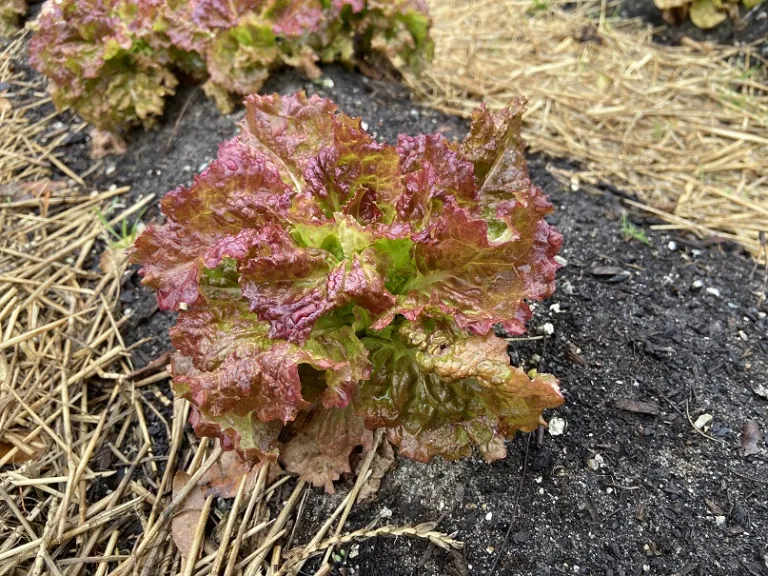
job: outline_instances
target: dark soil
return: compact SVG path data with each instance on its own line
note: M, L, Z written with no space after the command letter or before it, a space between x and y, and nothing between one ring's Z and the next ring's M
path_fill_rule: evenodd
M753 391L768 385L768 307L757 298L766 291L764 275L737 247L653 232L639 214L628 215L647 235L650 245L623 237L620 221L624 210L619 196L608 192L594 195L566 190L549 176L542 156L529 159L534 180L547 191L558 210L551 220L566 238L558 292L549 301L537 304L529 333L541 334L549 322L554 333L542 340L511 343L511 361L558 375L567 404L545 417L565 420L564 434L520 435L508 444L509 457L490 466L475 458L451 464L440 460L424 465L401 459L384 480L376 502L356 507L347 527L360 528L384 511L392 525L439 520L439 530L454 534L467 545L461 554L450 554L414 539L374 540L346 548L335 574L406 575L493 574L516 575L569 574L634 575L768 575L768 461L764 436L759 454L743 458L739 449L744 421L757 420L763 436L768 429L768 400ZM131 184L131 201L152 192L158 196L189 179L214 157L218 143L233 134L238 114L223 118L197 89L187 89L169 104L167 117L159 130L132 135L128 153L108 159L89 181L95 187ZM291 73L278 74L266 89L285 93L302 89L332 98L348 114L362 116L376 135L391 142L398 132L440 132L460 138L467 124L411 104L403 87L365 78L333 66L317 85ZM172 315L158 313L153 294L141 287L135 270L126 277L122 302L132 318L124 333L131 342L149 335L155 339L134 354L137 369L168 349L167 331ZM352 485L349 480L339 483L334 497L313 489L297 536L301 543L323 521ZM658 407L657 415L638 414L617 408L616 399L642 400ZM91 165L85 141L72 147L66 162L79 171ZM702 414L713 415L705 436L691 425ZM596 266L618 268L609 275L594 275ZM156 206L144 218L160 219Z
M655 5L653 0L622 0L621 15L628 17L639 17L660 28L654 36L658 42L669 44L679 44L682 37L687 37L697 41L706 41L732 45L745 44L756 42L760 43L758 49L763 57L768 57L768 2L759 5L748 11L742 9L740 18L736 21L729 19L713 29L709 30L700 30L688 20L676 26L666 26L662 18L662 13Z

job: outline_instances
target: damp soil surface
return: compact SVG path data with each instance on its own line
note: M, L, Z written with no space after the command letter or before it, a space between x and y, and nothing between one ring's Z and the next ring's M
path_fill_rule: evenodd
M651 221L625 209L620 193L566 189L549 175L546 157L530 157L533 180L547 192L557 209L551 220L565 236L557 294L535 306L527 340L510 342L511 362L557 375L567 403L544 416L559 419L549 431L519 435L508 443L508 457L490 465L477 458L451 463L439 459L424 465L401 459L384 480L375 501L355 507L347 528L357 530L381 515L391 525L437 522L437 529L466 543L462 552L449 553L419 540L380 538L345 547L338 555L333 574L444 576L455 574L502 575L590 574L611 575L768 575L768 328L765 274L735 246L650 230ZM242 111L223 117L197 88L188 88L171 101L158 130L131 134L127 154L107 158L89 177L88 186L131 185L129 202L185 184L214 157L219 143L234 134ZM333 66L315 84L291 72L276 75L266 89L286 93L302 90L331 98L348 114L362 116L372 134L392 143L398 133L441 132L450 138L463 136L467 123L416 106L398 84L370 80ZM121 302L131 318L124 331L127 340L152 339L133 353L137 369L169 350L167 334L173 316L159 312L152 294L141 286L135 268L126 276ZM335 496L312 490L296 538L305 542L352 487L351 478L338 483ZM91 166L86 137L70 145L65 161L80 173ZM742 455L743 428L748 420L758 424L757 455ZM622 233L622 215L639 228L648 243ZM143 219L160 222L162 217L155 203Z

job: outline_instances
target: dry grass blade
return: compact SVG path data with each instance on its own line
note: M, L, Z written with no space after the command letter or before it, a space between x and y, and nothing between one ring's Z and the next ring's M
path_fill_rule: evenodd
M524 95L530 99L522 133L532 149L580 163L581 168L569 174L568 181L575 189L582 183L606 183L638 195L643 202L660 211L677 228L735 240L760 257L759 231L768 230L768 86L765 82L765 62L757 50L687 42L676 48L653 43L651 29L643 22L609 17L617 6L614 0L583 0L577 3L556 0L538 3L527 0L430 0L436 49L434 63L421 75L407 80L422 101L438 109L467 116L483 100L492 108L504 107L513 97Z

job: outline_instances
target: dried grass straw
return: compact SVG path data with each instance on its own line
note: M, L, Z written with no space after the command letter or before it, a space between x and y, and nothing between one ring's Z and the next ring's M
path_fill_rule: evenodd
M522 93L529 98L523 133L532 150L577 162L581 166L572 172L556 171L556 175L565 175L572 185L605 183L637 195L650 211L670 222L661 228L691 230L702 236L711 235L737 241L757 256L761 251L759 231L768 231L768 86L765 82L766 63L752 47L728 47L684 41L682 46L668 47L652 42L652 29L640 21L615 18L616 3L603 0L586 0L576 3L557 0L430 0L436 52L433 64L421 76L406 78L414 91L426 103L439 110L468 116L481 100L496 109Z
M296 574L307 559L321 551L367 538L411 536L454 550L462 544L433 530L433 526L402 527L384 526L342 534L348 513L358 494L352 490L306 544L284 549L302 522L307 486L285 475L268 484L268 467L263 467L253 488L242 481L233 507L220 506L220 500L209 495L195 529L189 559L183 560L172 537L171 522L208 468L216 463L222 449L214 442L196 439L186 425L190 405L184 400L170 401L162 356L139 371L133 369L130 351L142 341L127 347L120 332L129 320L117 306L127 264L115 249L105 272L92 267L101 239L109 240L104 221L119 230L124 217L135 216L154 200L151 196L129 205L118 205L127 188L86 195L63 181L51 186L49 165L66 166L54 155L57 144L69 134L66 128L51 126L55 114L31 125L24 112L49 101L40 85L13 75L11 61L23 48L21 37L0 52L0 81L11 87L0 93L12 105L0 113L0 386L0 575L107 575L178 576ZM177 495L171 490L174 473L185 469L192 478ZM45 147L36 143L38 136L58 132ZM366 479L372 458L366 458L359 473ZM70 174L71 181L83 182L77 174ZM336 522L333 536L323 541Z

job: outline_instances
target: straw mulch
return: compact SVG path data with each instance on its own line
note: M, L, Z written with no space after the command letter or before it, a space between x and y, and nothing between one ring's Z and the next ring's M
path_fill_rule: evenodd
M143 342L127 345L120 332L130 318L120 314L119 293L128 265L123 248L129 244L136 229L121 223L136 217L154 200L151 196L129 206L121 203L127 188L87 194L74 185L83 181L54 154L68 131L51 125L54 114L32 124L24 113L49 102L42 87L13 74L11 60L19 55L23 39L17 40L0 53L1 100L10 103L0 114L0 376L0 575L183 575L295 575L313 556L324 555L320 573L330 572L333 548L380 536L421 538L445 549L459 549L462 544L434 530L435 525L377 527L380 517L361 530L344 534L345 523L365 481L370 477L374 451L362 460L354 487L309 541L299 546L294 536L301 525L309 490L306 484L269 466L230 478L231 495L210 479L215 471L230 470L217 442L196 439L186 426L189 404L184 400L171 401L163 357L137 372L131 364L130 350ZM51 165L70 176L69 181L50 181ZM44 133L49 144L39 145L37 137ZM128 232L118 242L113 235ZM231 507L223 501L234 495Z
M533 150L577 162L580 169L554 171L575 189L585 184L608 184L639 196L645 209L670 222L661 228L693 230L703 237L714 236L738 241L755 255L764 254L759 232L768 230L768 86L765 82L766 63L751 47L734 48L689 42L677 48L654 44L651 29L642 22L615 18L616 3L603 0L584 0L577 3L554 0L430 0L436 49L433 65L417 78L407 78L419 98L436 109L468 116L481 100L496 109L522 93L530 99L524 125L524 137Z

